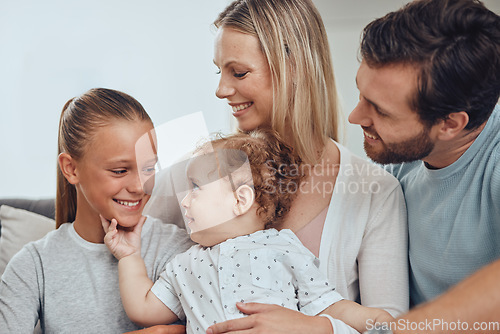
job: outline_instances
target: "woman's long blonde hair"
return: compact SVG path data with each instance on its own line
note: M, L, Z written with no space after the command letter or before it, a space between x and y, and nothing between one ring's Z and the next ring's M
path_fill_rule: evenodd
M58 140L58 154L67 153L74 159L81 159L84 155L86 149L99 128L110 124L114 121L121 120L133 121L138 120L152 122L149 116L139 102L125 93L114 90L102 88L96 88L90 90L78 97L70 99L64 106L60 118ZM77 206L76 187L68 182L58 166L57 171L56 212L56 228L67 222L72 222L75 218Z
M318 163L318 143L323 148L329 137L338 141L338 103L332 62L325 28L319 13L311 0L237 0L232 3L221 13L214 23L217 28L229 27L241 32L256 36L259 40L270 67L273 83L273 97L272 128L285 138L291 138L293 142L291 143L305 163ZM291 135L286 132L291 131Z

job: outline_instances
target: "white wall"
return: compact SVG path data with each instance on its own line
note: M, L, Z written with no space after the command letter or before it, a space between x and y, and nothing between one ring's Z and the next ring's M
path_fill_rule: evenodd
M49 197L55 195L57 129L60 111L67 100L93 87L105 87L125 91L140 100L157 125L186 114L203 110L209 131L229 131L230 114L225 102L218 100L214 94L217 83L216 69L212 62L214 33L209 25L230 0L193 0L185 1L163 0L77 0L71 1L55 0L0 1L0 197ZM358 94L354 80L358 65L356 57L361 29L371 20L399 7L406 0L314 0L324 19L331 44L338 88L342 98L346 123L348 113L355 107ZM356 126L346 125L345 144L359 155L363 155L361 130ZM486 4L494 11L500 12L500 0L487 0Z
M0 197L40 197L55 196L55 185L58 123L61 110L67 100L93 87L105 87L121 90L130 94L141 102L157 125L185 114L203 111L210 131L229 131L228 121L229 115L225 108L225 103L217 99L214 94L217 81L216 68L212 62L214 33L210 26L214 18L227 4L228 0L191 0L187 1L159 0L78 0L74 1L54 0L0 1Z

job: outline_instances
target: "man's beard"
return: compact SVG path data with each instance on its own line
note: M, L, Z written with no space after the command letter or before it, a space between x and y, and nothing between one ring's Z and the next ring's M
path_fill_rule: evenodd
M435 145L431 140L429 136L429 127L425 127L423 131L419 134L402 142L387 144L380 139L384 149L381 151L375 150L365 139L364 148L367 156L376 163L385 164L408 162L419 160L429 155L433 149Z

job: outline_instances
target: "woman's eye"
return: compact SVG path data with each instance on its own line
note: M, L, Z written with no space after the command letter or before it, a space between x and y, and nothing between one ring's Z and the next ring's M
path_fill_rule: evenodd
M248 72L240 72L242 73L235 72L234 75L234 77L239 78L241 78L245 76Z
M121 175L127 172L127 170L123 169L119 169L121 170L112 170L112 174L113 173L117 175Z
M376 113L382 117L386 117L388 115L386 114L379 109L380 108L375 108Z

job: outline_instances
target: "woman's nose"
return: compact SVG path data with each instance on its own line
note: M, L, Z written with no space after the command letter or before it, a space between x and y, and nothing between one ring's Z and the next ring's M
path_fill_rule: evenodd
M216 90L216 96L221 99L224 99L229 97L235 94L235 88L230 84L230 80L226 79L224 75L221 75L218 86Z

